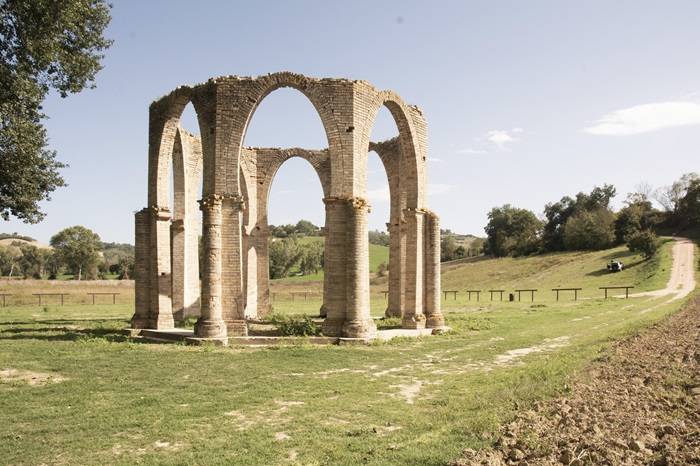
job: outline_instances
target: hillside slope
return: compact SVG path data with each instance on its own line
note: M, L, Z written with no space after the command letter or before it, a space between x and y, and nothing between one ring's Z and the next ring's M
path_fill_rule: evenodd
M552 288L575 287L584 288L580 296L599 296L599 286L634 286L636 291L645 291L661 289L665 287L670 275L672 260L671 254L673 241L669 238L665 238L658 254L653 260L645 260L642 256L629 252L625 246L601 251L587 252L566 252L527 257L494 259L481 257L458 263L444 265L442 271L442 280L443 290L490 289L504 289L510 291L517 289L534 288L549 297ZM625 265L623 272L613 273L607 272L606 265L611 259L621 260Z

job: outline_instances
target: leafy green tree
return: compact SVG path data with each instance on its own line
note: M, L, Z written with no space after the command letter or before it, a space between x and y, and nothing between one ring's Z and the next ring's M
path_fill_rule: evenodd
M700 226L700 179L697 179L690 182L683 197L679 200L676 212L677 219L676 224L683 227L695 227Z
M568 219L564 227L564 244L567 250L598 250L607 248L613 245L615 239L614 222L614 214L607 208L601 207L596 210L582 210L578 211Z
M305 236L320 236L320 228L315 225L311 222L307 220L300 220L295 226L295 233Z
M385 232L377 230L372 230L374 231L369 231L369 243L372 244L384 246L390 246L390 239L389 235Z
M569 219L577 212L585 211L592 212L601 209L609 210L610 200L616 196L616 187L606 184L601 187L594 187L592 191L587 194L580 191L574 199L566 195L559 202L547 204L544 210L545 221L542 236L544 250L549 251L556 251L566 249L564 238L564 228Z
M30 278L41 279L44 274L47 256L41 249L33 245L25 243L20 246L20 250L22 254L20 261L20 268L25 279L26 278Z
M15 275L20 269L20 261L22 257L22 253L20 249L21 242L13 242L7 246L0 246L0 275L3 275L11 277Z
M112 43L102 36L110 20L110 6L103 0L5 0L0 3L0 217L6 220L13 216L28 223L36 223L44 217L37 203L50 198L50 193L65 184L58 171L66 165L56 160L56 152L48 149L47 133L41 122L45 117L42 111L42 103L52 88L63 97L93 86L96 74L101 68L103 53Z
M81 280L84 272L91 277L96 276L97 272L97 266L100 260L100 252L102 243L98 235L90 230L82 226L72 226L61 231L52 237L50 243L63 264L76 276L78 280Z
M686 196L688 189L693 182L700 180L700 175L694 172L690 172L682 175L680 178L669 186L661 187L655 191L654 196L657 201L661 204L666 211L673 214L677 213L682 199Z
M631 234L627 238L627 246L630 251L643 254L648 259L654 256L658 249L658 244L659 244L657 236L651 230L645 230L641 231L637 231Z
M536 252L540 246L540 236L542 228L542 223L531 211L514 207L508 204L501 207L495 207L488 214L489 221L485 229L487 235L486 244L487 253L497 257L508 256L520 256Z
M300 260L302 253L299 248L297 240L293 238L286 238L271 241L269 248L269 272L272 279L282 278L287 277L292 269Z
M617 244L625 243L627 236L642 230L652 228L656 222L656 211L649 200L642 196L631 194L625 203L626 204L617 214L614 225L615 231L615 239Z
M301 252L299 264L300 271L304 275L315 274L322 268L324 251L324 245L320 242L315 241L301 247Z
M442 234L441 237L441 262L451 261L455 259L457 244L456 240L453 234Z

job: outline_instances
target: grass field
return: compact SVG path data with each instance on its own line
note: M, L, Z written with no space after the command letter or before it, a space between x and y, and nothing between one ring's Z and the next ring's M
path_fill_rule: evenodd
M21 380L0 382L0 457L8 464L402 464L444 464L457 457L463 448L487 445L495 429L518 409L565 390L568 376L598 355L610 340L632 333L678 309L681 302L666 304L666 298L600 299L555 302L551 293L544 293L533 303L467 302L462 298L445 302L447 323L454 329L449 335L414 340L402 339L366 347L313 347L309 345L263 349L196 347L136 343L118 334L131 314L132 306L7 307L0 313L0 369L15 369L38 382L53 374L55 382L29 384ZM632 280L641 289L654 288L668 278L670 259L666 245L657 263L632 266L627 275L594 274L611 254L622 258L622 250L511 260L521 275L500 273L504 260L486 261L444 271L445 286L517 286L521 283L536 283L541 290L559 285L563 276L591 288L611 280ZM634 256L622 260L634 264Z

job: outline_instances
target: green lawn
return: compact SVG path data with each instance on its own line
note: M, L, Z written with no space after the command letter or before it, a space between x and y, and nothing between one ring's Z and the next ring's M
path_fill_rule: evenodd
M458 457L463 448L486 445L499 424L509 419L515 410L565 390L567 377L596 356L608 342L637 330L678 309L682 302L666 303L667 298L561 300L558 304L544 294L540 303L447 302L445 318L454 331L448 335L414 340L405 339L364 347L320 347L305 345L275 348L223 348L133 343L118 333L132 313L131 306L7 307L0 314L0 367L55 375L64 381L35 386L19 381L0 383L0 458L7 464L362 464L439 465ZM590 253L549 268L591 287L608 277L585 275L606 253ZM557 280L526 261L548 261L546 257L519 260L522 274L519 282L530 280L545 289ZM463 265L463 273L445 271L447 285L467 278L472 284L479 274ZM654 276L643 279L642 264L628 277L645 290L661 279ZM505 285L510 278L484 280L477 286ZM578 277L573 271L577 260L587 263ZM657 267L669 269L662 255Z

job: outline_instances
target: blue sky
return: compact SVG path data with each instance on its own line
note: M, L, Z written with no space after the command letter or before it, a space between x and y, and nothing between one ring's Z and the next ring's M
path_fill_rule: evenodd
M200 2L116 0L108 36L114 40L94 89L63 99L51 95L45 106L51 146L70 167L62 172L70 186L57 191L43 208L49 216L38 226L6 221L0 231L24 233L43 241L62 228L80 223L95 230L106 241L133 242L133 212L146 205L148 104L181 84L193 84L221 74L257 75L287 70L318 77L343 77L367 80L379 88L389 88L423 109L429 125L429 206L441 215L443 228L482 235L487 213L493 206L509 203L541 213L544 204L606 182L618 187L617 207L642 180L654 186L667 185L686 172L696 171L700 141L700 2L590 1L354 1ZM326 145L321 123L310 104L296 91L282 89L268 96L254 116L246 140L246 145L320 147ZM323 218L320 185L307 163L294 159L283 166L271 189L270 222L287 223L304 217L320 224ZM376 155L370 154L370 227L381 228L388 219L386 177ZM397 133L388 111L382 112L372 135L378 141ZM183 126L198 131L190 110L183 117Z

